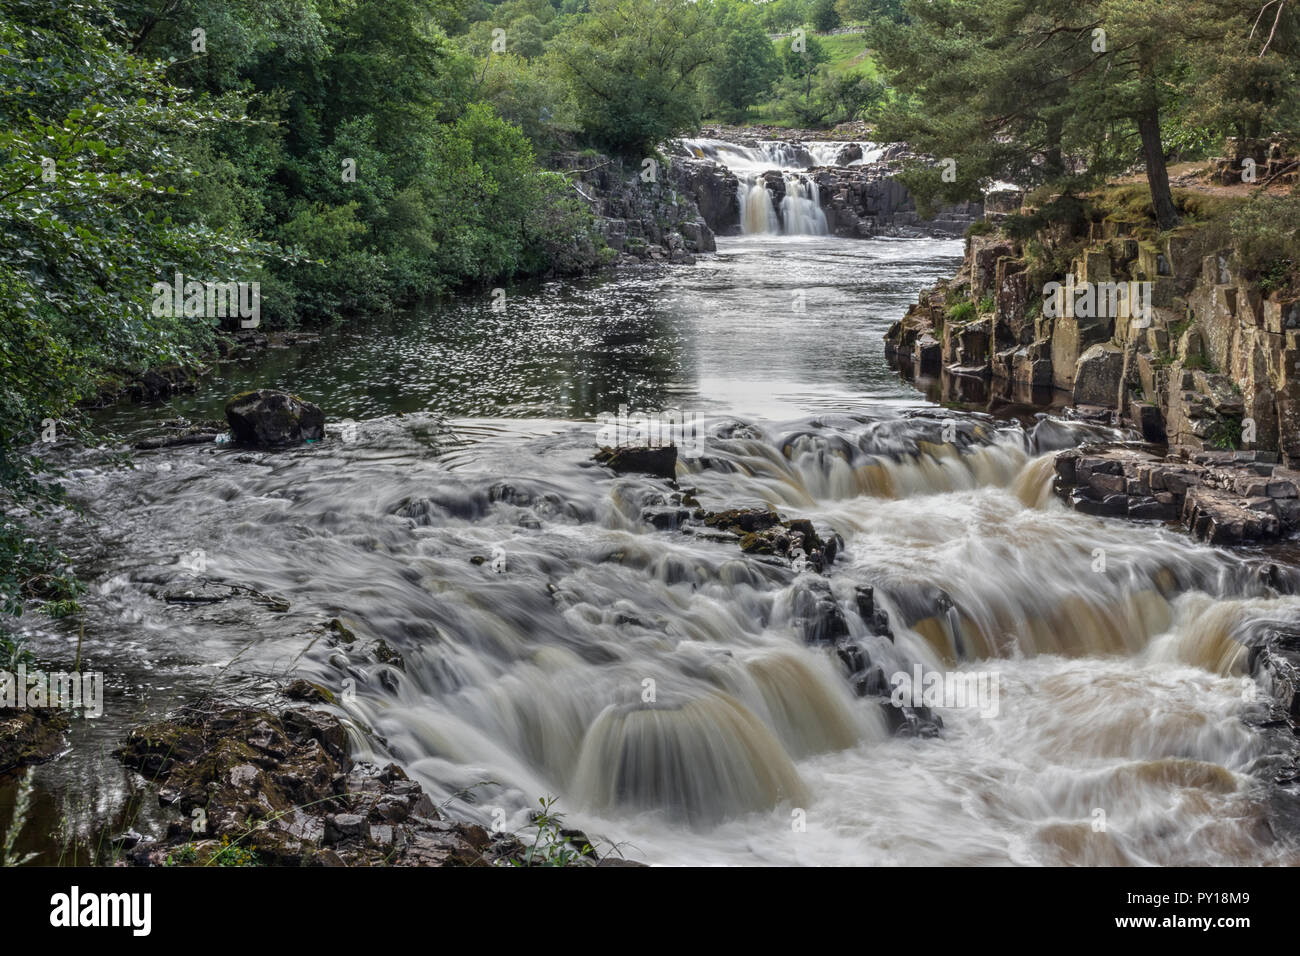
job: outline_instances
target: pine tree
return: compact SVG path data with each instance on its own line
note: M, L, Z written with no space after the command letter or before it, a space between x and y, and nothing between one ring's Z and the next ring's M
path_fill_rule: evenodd
M1196 100L1205 64L1213 63L1239 82L1287 71L1280 46L1250 60L1243 45L1258 9L1242 0L912 0L905 6L911 24L877 24L873 46L898 95L880 117L885 137L905 140L932 157L953 159L956 175L944 178L938 168L909 181L927 200L969 198L988 180L1007 179L1028 185L1046 183L1067 188L1098 182L1140 160L1144 163L1156 219L1161 229L1172 229L1179 221L1169 184L1164 129L1169 114ZM1273 104L1260 103L1251 127L1261 128L1283 113L1289 98L1275 95ZM1215 121L1225 125L1229 118L1219 114ZM1290 25L1282 30L1289 43Z

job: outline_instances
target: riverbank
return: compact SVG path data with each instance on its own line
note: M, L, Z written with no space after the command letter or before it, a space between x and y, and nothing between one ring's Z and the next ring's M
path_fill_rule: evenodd
M117 841L127 861L141 866L532 866L631 865L619 855L603 857L583 832L563 827L558 814L536 817L531 845L514 834L449 819L399 766L353 762L345 728L334 715L300 706L280 712L197 702L176 718L134 729L116 753L170 814L165 837L150 839L134 833ZM320 698L324 689L299 680L285 690L288 697Z
M1277 181L1272 198L1248 184L1223 185L1224 161L1178 171L1174 196L1185 222L1171 233L1157 233L1141 198L1142 186L1122 184L1072 201L1044 197L969 233L959 274L927 291L886 334L886 355L904 375L923 380L979 381L992 394L1069 406L1076 415L1124 424L1146 442L1165 447L1178 459L1225 450L1257 453L1290 469L1300 463L1300 298L1297 287L1257 258L1258 240L1245 235L1253 202L1269 201L1277 207L1271 215L1286 216L1285 182ZM1272 143L1260 167L1287 167Z

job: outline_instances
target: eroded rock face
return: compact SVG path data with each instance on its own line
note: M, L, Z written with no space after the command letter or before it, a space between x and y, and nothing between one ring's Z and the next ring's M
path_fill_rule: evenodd
M918 237L923 236L960 236L969 225L983 216L982 204L975 202L942 207L929 219L921 216L909 191L894 176L898 168L886 159L881 162L858 166L817 167L810 173L818 188L821 207L826 214L828 227L834 235L849 238L880 236Z
M733 176L728 184L725 169L675 158L671 164L646 168L621 162L611 157L586 155L574 152L557 152L551 156L552 168L564 170L575 191L589 205L607 245L627 263L646 262L693 265L695 255L715 250L714 232L709 216L720 222L739 215ZM706 212L696 203L697 196L703 201Z
M293 445L310 440L321 440L324 436L324 414L318 406L285 392L271 389L259 389L235 396L226 404L225 413L235 443L252 447L275 448Z
M698 251L713 251L713 234L727 234L738 230L740 226L738 184L736 176L723 166L711 161L675 157L670 172L673 183L693 198L709 234Z
M1233 253L1212 230L1195 230L1152 240L1138 240L1131 223L1105 218L1041 230L1035 239L1070 263L1068 275L1042 276L1022 245L994 232L969 235L964 263L956 276L927 291L886 334L886 357L908 375L943 373L945 385L953 377L976 375L1017 386L1051 386L1076 405L1112 410L1149 441L1198 450L1237 448L1276 451L1287 467L1300 466L1300 301L1287 291L1263 295L1255 278L1235 270ZM1048 297L1047 277L1061 285L1061 298Z
M1110 407L1115 407L1124 368L1124 353L1119 348L1105 344L1097 344L1089 348L1079 359L1075 368L1072 394L1074 403Z

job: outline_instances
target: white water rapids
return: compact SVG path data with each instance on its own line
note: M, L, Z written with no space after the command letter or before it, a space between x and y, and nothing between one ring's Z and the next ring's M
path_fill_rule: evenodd
M1251 724L1266 708L1244 681L1247 646L1272 625L1300 621L1300 599L1275 592L1256 572L1260 560L1196 544L1172 528L1074 514L1050 494L1051 451L1103 434L1044 418L1031 432L1015 422L928 407L882 365L878 334L929 276L952 270L950 243L726 240L717 260L661 278L513 296L509 325L488 326L499 350L476 367L478 313L439 313L428 327L407 322L390 339L365 329L275 380L359 421L355 437L271 454L204 445L139 455L132 473L73 460L70 494L87 509L92 534L69 544L91 580L84 656L110 672L105 727L205 689L304 676L333 691L359 757L397 760L454 814L520 830L540 797L554 795L569 824L632 858L660 864L1195 864L1297 862L1273 772L1289 758L1282 739ZM569 354L594 379L600 358L627 342L616 367L656 404L708 409L704 460L679 463L676 482L707 510L768 506L843 536L844 548L824 576L741 550L737 538L654 529L642 514L675 507L673 488L658 478L613 475L591 462L597 430L589 415L541 416L548 395L537 383ZM922 669L997 677L997 708L935 707L944 727L934 736L895 736L886 699L858 695L839 643L852 645L885 675ZM203 581L251 586L289 602L291 611L228 602L181 607L158 600L159 589ZM527 418L458 414L446 426L427 413L386 414L374 409L408 395L425 407L476 409L513 400ZM845 637L809 645L809 606L829 600L840 610ZM872 586L894 640L862 620L858 588ZM44 653L68 653L78 635L50 633ZM324 624L337 617L357 635L353 644L336 641ZM788 315L790 288L809 289L807 313ZM404 670L376 659L378 639L403 656ZM211 402L248 384L237 380L215 387ZM183 564L196 548L206 555L202 573ZM108 757L81 776L109 779Z

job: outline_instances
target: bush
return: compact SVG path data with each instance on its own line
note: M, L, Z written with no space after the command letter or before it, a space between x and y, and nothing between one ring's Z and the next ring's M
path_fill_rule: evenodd
M969 301L963 301L948 309L946 313L947 320L960 325L977 317L977 309L975 304Z
M1300 196L1277 197L1258 194L1231 218L1230 231L1235 252L1234 263L1249 276L1259 281L1261 290L1266 295L1276 291L1290 291L1300 287Z

